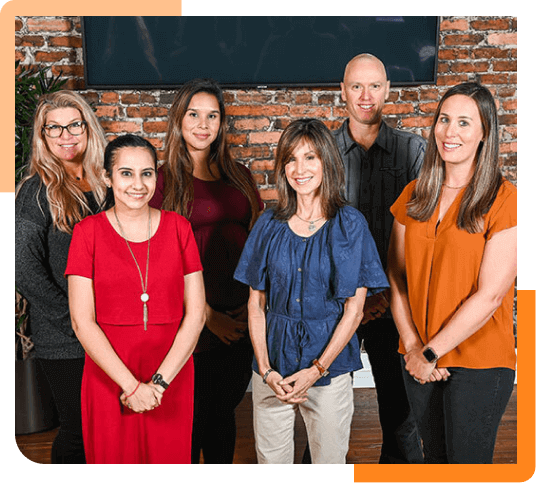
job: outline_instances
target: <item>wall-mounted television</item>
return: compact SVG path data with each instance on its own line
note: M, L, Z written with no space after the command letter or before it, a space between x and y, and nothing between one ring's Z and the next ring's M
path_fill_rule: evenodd
M175 88L196 77L211 77L225 87L284 87L337 86L342 78L345 65L355 55L366 52L376 55L385 63L392 86L430 84L436 83L439 34L439 17L428 16L322 17L177 17L161 16L143 17L87 16L82 19L84 67L86 86L94 89L125 88L147 89L162 88Z

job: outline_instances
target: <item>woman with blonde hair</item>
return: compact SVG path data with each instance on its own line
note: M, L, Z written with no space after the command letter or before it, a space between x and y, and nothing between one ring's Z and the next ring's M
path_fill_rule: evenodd
M449 89L440 102L434 117L420 178L408 185L391 209L395 218L389 250L388 268L392 291L391 307L401 340L400 350L405 364L404 376L409 401L421 434L426 463L492 463L497 430L513 388L516 360L512 313L516 272L517 195L515 186L502 177L499 166L499 143L497 114L494 99L488 89L476 83L464 83Z
M91 108L81 96L74 92L64 90L42 96L38 104L33 123L32 148L26 175L17 188L15 205L16 229L16 283L19 290L29 303L29 317L35 352L50 384L59 416L60 429L52 447L52 463L85 463L80 418L80 390L84 359L84 352L71 327L67 296L67 284L64 275L73 226L88 215L98 212L107 192L101 177L103 155L106 141L103 131Z

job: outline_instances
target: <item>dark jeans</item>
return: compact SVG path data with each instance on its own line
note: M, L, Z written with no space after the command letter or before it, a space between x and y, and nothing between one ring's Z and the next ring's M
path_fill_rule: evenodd
M204 462L208 464L233 464L236 434L235 409L241 401L247 389L252 373L252 363L253 351L250 341L246 340L227 346L222 343L219 347L202 352L194 353L195 380L194 393L194 417L192 441L192 464L199 463L202 450Z
M414 380L404 369L404 378L410 403L418 423L423 442L425 463L438 464L450 463L469 464L492 464L494 449L499 424L513 390L515 372L508 368L474 369L455 367L449 367L450 376L447 381L429 383L422 385Z
M52 445L51 464L67 464L86 463L83 443L81 417L81 383L84 365L84 358L55 360L49 359L38 359L49 383L57 410L60 426L58 433Z

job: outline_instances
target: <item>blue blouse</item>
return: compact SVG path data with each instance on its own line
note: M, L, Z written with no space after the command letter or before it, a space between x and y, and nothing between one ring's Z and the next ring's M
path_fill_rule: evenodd
M320 357L328 344L343 314L346 299L354 296L357 288L367 287L369 295L384 290L389 286L374 242L364 216L353 207L345 206L310 237L302 237L293 232L286 222L275 220L271 209L265 211L257 221L249 236L234 275L236 279L258 290L266 291L267 302L266 325L268 353L271 367L285 377L312 365L312 361ZM318 380L315 386L330 385L330 378L362 368L359 342L355 332L350 341L329 368L329 375ZM259 374L257 360L253 361L253 370Z

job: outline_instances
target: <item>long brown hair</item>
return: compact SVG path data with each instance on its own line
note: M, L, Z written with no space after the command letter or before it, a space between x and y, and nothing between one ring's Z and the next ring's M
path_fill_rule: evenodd
M167 210L174 211L188 218L191 214L193 197L193 161L189 153L182 134L181 126L193 96L198 93L204 92L214 96L217 100L220 112L220 126L216 140L211 144L208 163L209 170L216 165L221 172L222 180L242 192L249 202L252 214L250 229L258 217L260 209L257 199L255 183L245 170L232 158L227 142L227 127L223 94L219 85L213 79L195 79L183 85L176 95L169 112L168 128L166 136L165 161L163 168L165 178L164 197L162 208Z
M17 188L17 194L24 183L37 173L45 189L54 226L61 231L71 234L73 228L76 223L91 213L82 189L68 175L62 162L50 152L42 131L48 113L58 108L74 108L78 110L82 118L87 124L87 145L83 160L84 173L98 204L102 205L106 193L104 184L101 177L104 151L106 143L104 132L92 110L83 97L72 91L62 90L57 92L44 95L40 98L34 118L32 136L32 146L26 175Z
M476 153L476 164L474 173L463 195L457 219L457 227L471 233L477 233L483 229L483 217L490 209L495 199L503 180L499 166L499 141L497 113L493 96L487 88L477 83L470 82L457 85L448 90L441 100L434 116L423 164L420 175L411 198L407 206L407 215L419 221L426 221L432 216L438 204L445 176L445 166L439 154L435 137L435 129L443 103L450 97L457 95L464 95L474 100L479 110L483 132L483 139Z
M278 143L275 162L276 185L278 192L278 201L274 209L274 215L276 219L287 220L296 213L297 205L297 194L288 182L285 172L285 168L298 145L305 140L316 153L322 162L322 182L320 188L321 205L324 216L329 219L335 216L339 208L346 204L344 192L345 188L345 178L344 166L333 136L327 127L320 120L307 118L292 121L283 132Z

